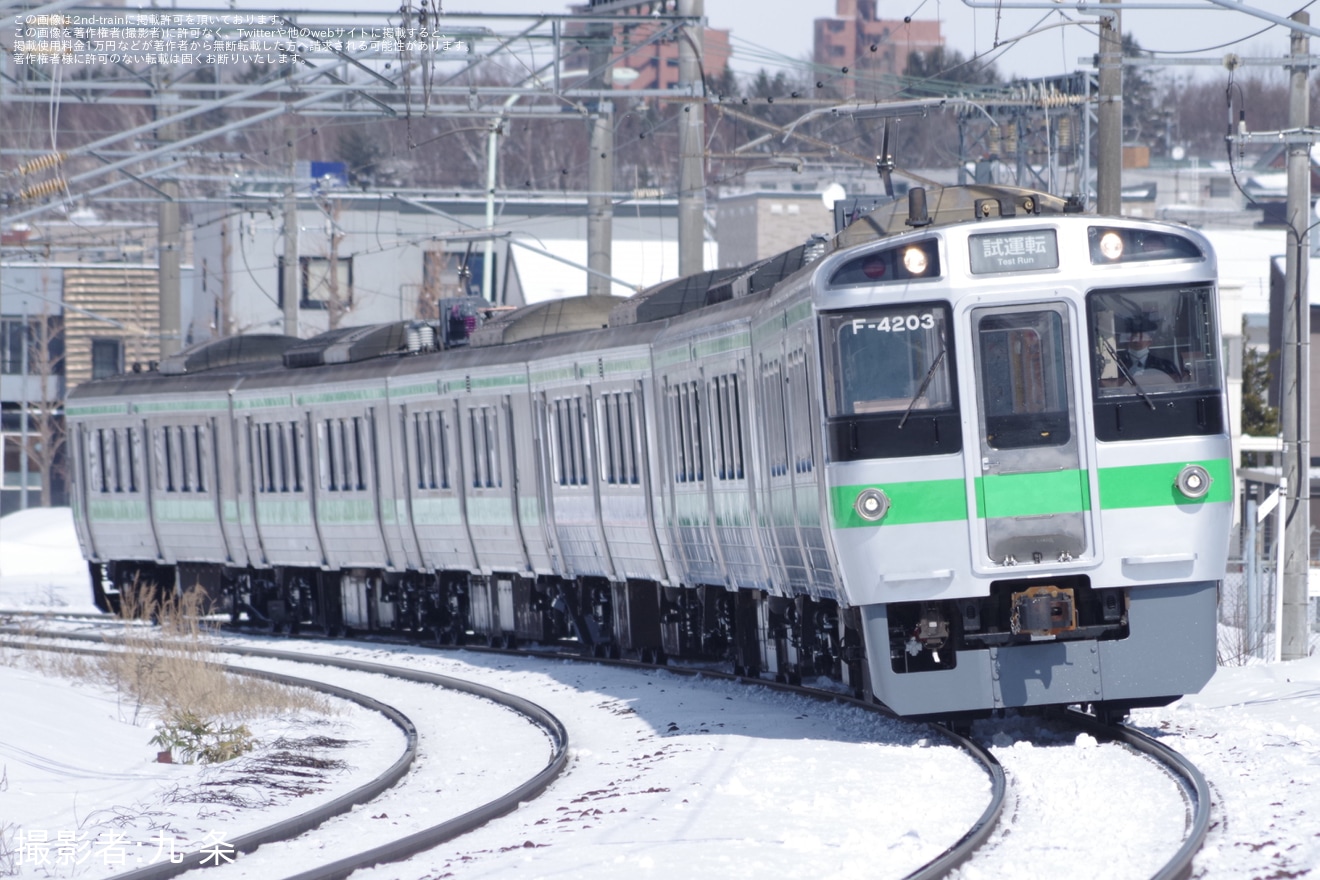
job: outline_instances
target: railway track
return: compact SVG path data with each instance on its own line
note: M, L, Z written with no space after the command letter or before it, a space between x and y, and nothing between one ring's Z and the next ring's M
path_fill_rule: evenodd
M1209 787L1200 771L1182 755L1128 724L1104 721L1074 708L1057 714L977 723L976 736L1003 762L1009 781L1009 798L1002 823L971 864L976 869L965 876L1011 876L1034 880L1065 876L1079 880L1120 878L1166 880L1191 877L1192 860L1203 844L1210 825L1212 804Z
M1209 795L1204 780L1196 769L1170 749L1124 725L1105 724L1083 713L1073 712L1067 716L1069 723L1099 739L1117 740L1159 762L1180 783L1187 806L1186 835L1175 855L1151 875L1160 880L1188 875L1192 857L1200 846L1209 823ZM948 728L935 726L937 733L966 752L984 769L990 782L990 797L986 807L960 838L906 877L924 880L948 876L971 859L980 847L995 850L995 836L1003 837L1005 825L1011 828L1013 817L1004 818L1006 806L1022 795L1011 790L1003 770L992 751ZM836 693L758 680L753 683L767 689L804 696L816 700L855 706L869 712L884 712L879 706ZM323 657L302 652L260 648L249 646L224 646L228 653L306 663L323 663ZM499 649L467 649L508 655L519 654L549 660L577 659L559 652ZM738 681L736 676L708 669L665 667L669 673ZM336 664L347 663L347 667L396 674L397 667L336 658ZM590 658L591 663L642 669L655 669L635 662ZM299 880L342 876L346 873L321 873L319 869L300 876ZM971 864L979 867L983 859L978 856ZM1018 838L1029 836L1018 830ZM373 639L368 645L381 643Z
M289 652L219 648L220 652L252 658L259 657L391 677L484 699L520 715L545 734L551 743L549 760L537 772L499 796L422 829L329 862L296 876L321 880L346 877L355 870L406 859L454 839L514 809L543 792L566 767L569 755L567 731L558 719L535 703L492 687L439 674L348 659L300 655ZM418 729L399 709L353 690L313 679L226 663L234 673L261 678L346 699L387 716L404 732L406 743L404 754L379 776L348 793L321 804L294 817L227 840L234 853L253 854L263 845L289 841L352 810L355 806L374 801L403 781L418 755ZM180 863L163 862L116 875L116 880L163 880L216 861L215 852L204 849L184 854ZM45 634L26 632L31 641L3 639L0 646L18 649L51 649L50 639L95 642L107 642L103 636L81 633ZM98 653L98 649L60 646L60 652Z

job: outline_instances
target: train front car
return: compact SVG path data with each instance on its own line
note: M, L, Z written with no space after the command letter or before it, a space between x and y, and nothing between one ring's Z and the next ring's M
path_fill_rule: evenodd
M902 715L944 716L958 712L1079 703L1116 715L1140 705L1160 705L1200 688L1214 672L1216 649L1216 604L1232 513L1233 481L1217 322L1215 256L1204 238L1184 228L1075 214L1026 215L928 227L834 254L817 271L814 294L820 315L832 539L849 603L860 608L873 694Z

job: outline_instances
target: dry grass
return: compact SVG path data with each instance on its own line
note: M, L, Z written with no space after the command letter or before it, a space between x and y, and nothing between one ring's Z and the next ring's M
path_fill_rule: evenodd
M217 661L215 649L201 622L207 611L205 592L195 588L180 595L159 596L157 590L149 586L124 592L123 625L114 649L98 657L55 651L4 652L0 662L18 663L47 676L107 684L117 691L134 725L146 718L159 725L155 741L184 760L224 761L257 746L245 724L256 719L309 713L331 714L331 703L320 694L226 671Z
M195 588L181 595L149 599L145 604L126 600L124 628L119 641L124 650L110 654L99 662L104 677L135 704L135 713L148 708L163 718L188 716L237 721L303 711L326 712L329 705L320 695L266 681L229 673L215 663L215 652L200 622L206 610L204 593ZM156 620L158 627L143 626L138 620ZM152 594L156 591L133 591L133 595Z

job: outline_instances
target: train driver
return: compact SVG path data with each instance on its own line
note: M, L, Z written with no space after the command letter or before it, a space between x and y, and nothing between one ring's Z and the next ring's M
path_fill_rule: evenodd
M1130 380L1149 385L1154 378L1157 384L1165 381L1160 374L1175 382L1181 382L1185 378L1183 370L1173 361L1154 353L1151 348L1157 323L1146 318L1129 319L1126 348L1117 351L1120 379L1117 384L1127 384Z

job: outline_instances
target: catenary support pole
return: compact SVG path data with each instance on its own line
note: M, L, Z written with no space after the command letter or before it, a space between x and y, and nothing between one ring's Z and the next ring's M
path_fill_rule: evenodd
M282 277L284 334L298 337L298 318L301 294L301 276L298 246L298 208L296 188L296 141L294 136L293 115L290 111L285 117L283 131L286 142L287 158L286 169L289 178L284 191L283 220L283 256Z
M1117 215L1121 213L1122 118L1122 60L1121 17L1119 11L1119 0L1100 0L1105 13L1100 20L1097 131L1096 183L1097 213L1104 215Z
M695 274L704 270L704 223L705 201L704 146L704 102L684 104L679 127L679 149L680 155L678 209L679 276ZM678 39L680 91L694 95L704 95L704 84L702 76L702 56L703 27L698 23L686 27ZM679 14L700 19L704 14L704 0L679 0Z
M1310 445L1309 354L1310 320L1307 231L1310 221L1310 173L1309 144L1298 140L1287 145L1287 244L1285 265L1284 422L1285 471L1289 488L1286 515L1286 547L1280 629L1280 660L1304 659L1308 648L1308 586L1310 566ZM1288 129L1303 132L1308 126L1309 37L1301 30L1291 32L1291 57L1297 61L1290 69ZM1298 12L1291 18L1300 25L1309 26L1308 13Z
M591 193L588 198L587 233L588 266L592 271L587 274L587 294L595 296L605 296L611 294L611 285L607 279L612 271L613 200L608 195L614 188L614 126L613 102L606 99L599 99L589 119L588 187ZM590 42L589 63L591 70L600 72L590 80L593 87L607 89L612 87L612 68L610 64L614 31L614 24L589 25Z

